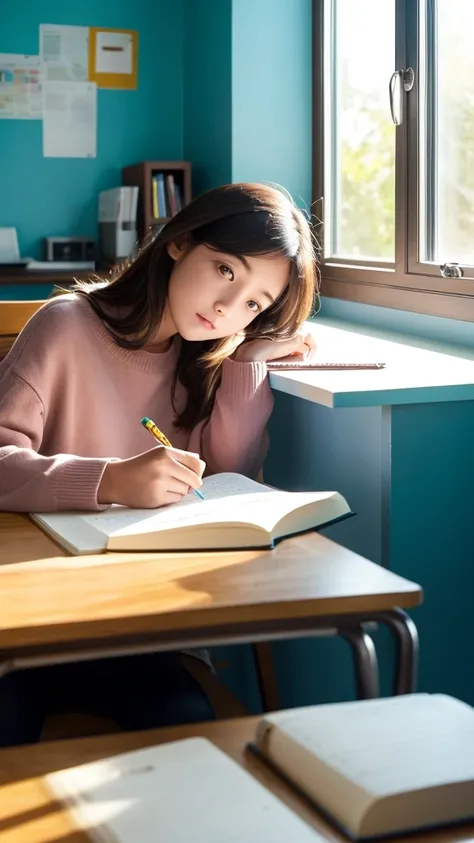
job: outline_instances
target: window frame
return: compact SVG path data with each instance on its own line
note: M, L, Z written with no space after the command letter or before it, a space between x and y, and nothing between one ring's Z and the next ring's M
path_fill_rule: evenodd
M414 88L403 97L401 125L396 127L395 178L395 263L375 261L369 263L359 260L323 259L324 249L321 253L321 294L326 296L474 322L474 293L473 268L463 267L466 276L459 278L443 278L438 264L418 261L419 213L418 107L419 77L419 53L418 44L419 0L395 0L396 14L395 70L413 67L415 74ZM324 18L326 0L313 0L313 214L316 218L316 234L322 244L324 229L324 102L325 89ZM430 0L433 6L437 0Z

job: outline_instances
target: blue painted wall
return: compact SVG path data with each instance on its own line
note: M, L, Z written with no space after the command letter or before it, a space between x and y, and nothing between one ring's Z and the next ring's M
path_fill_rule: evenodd
M139 84L136 92L98 90L98 152L95 160L44 158L42 154L42 121L0 120L0 226L13 225L18 231L22 254L40 258L40 239L46 236L96 236L97 196L99 191L121 183L121 167L143 160L157 158L170 159L182 157L182 124L183 56L182 52L183 0L134 0L83 0L82 4L65 3L60 0L41 0L36 3L12 3L0 0L0 52L39 53L39 23L106 26L139 30Z
M183 58L184 66L183 85L184 116L183 125L183 157L191 162L193 166L193 192L197 194L207 189L232 181L232 116L231 112L232 92L232 0L185 0L184 11L184 49Z
M474 587L472 514L474 507L474 449L471 444L474 425L474 401L438 403L393 407L391 413L391 451L392 463L390 557L397 572L422 584L425 595L424 605L413 614L418 626L421 647L420 670L420 690L430 692L445 692L474 704L474 674L471 666L472 632L472 598Z
M232 10L232 169L233 181L271 181L283 185L299 203L309 208L311 200L311 1L306 0L234 0Z
M34 285L4 285L0 286L0 300L44 300L49 296L53 289L53 285L45 284L36 284Z
M474 330L471 322L462 321L416 313L323 297L321 312L325 317L341 320L368 327L443 343L450 346L454 346L459 352L464 348L474 348Z
M230 181L275 181L287 188L301 205L309 207L311 199L311 0L205 0L204 0L184 0L184 156L192 161L196 192Z

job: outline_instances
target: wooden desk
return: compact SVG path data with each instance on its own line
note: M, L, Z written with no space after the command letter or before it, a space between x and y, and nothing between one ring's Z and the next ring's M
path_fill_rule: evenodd
M418 605L422 598L421 588L313 532L281 542L274 550L180 554L138 553L116 553L70 558L25 515L0 513L0 604L0 674L11 667L130 652L261 641L308 635L331 628L349 642L354 653L359 696L378 696L377 661L372 641L362 625L369 620L387 624L399 645L395 691L401 693L414 690L417 662L417 634L413 623L399 607L408 608Z
M347 843L346 839L319 816L304 799L298 796L262 763L245 749L246 744L254 737L257 718L240 719L145 732L115 735L72 741L65 741L0 751L0 843L88 843L89 837L74 826L69 815L52 796L42 777L55 771L109 757L119 753L199 735L208 739L235 760L321 834L328 843ZM470 825L402 838L417 843L466 843L474 838L474 825Z

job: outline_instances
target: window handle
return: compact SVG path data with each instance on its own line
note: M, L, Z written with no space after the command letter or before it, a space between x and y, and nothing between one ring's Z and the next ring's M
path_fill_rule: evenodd
M459 278L463 277L463 271L459 264L453 263L446 263L440 266L440 272L443 277L448 278Z
M413 68L410 67L405 70L399 70L394 72L390 79L389 88L390 108L392 120L395 125L401 125L402 121L402 90L407 93L413 89L415 76Z

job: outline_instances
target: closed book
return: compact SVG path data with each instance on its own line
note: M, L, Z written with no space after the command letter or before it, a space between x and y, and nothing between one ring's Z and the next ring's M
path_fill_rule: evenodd
M314 706L264 715L258 726L254 747L289 783L307 796L319 809L353 840L365 840L437 827L474 819L474 711L469 705L446 695L414 694L389 698Z

